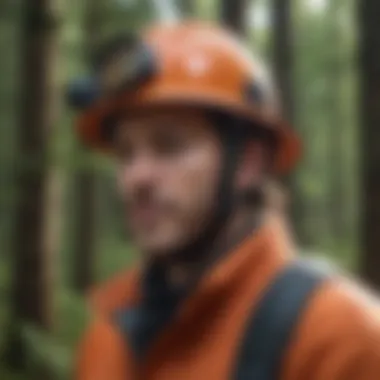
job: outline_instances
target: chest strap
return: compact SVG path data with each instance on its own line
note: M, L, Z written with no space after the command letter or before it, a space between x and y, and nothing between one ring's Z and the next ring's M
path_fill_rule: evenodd
M237 365L232 380L279 380L282 358L290 341L293 332L311 297L322 283L330 277L331 271L326 268L322 268L310 261L300 259L292 263L279 273L264 294L262 299L249 318L244 338L238 356Z

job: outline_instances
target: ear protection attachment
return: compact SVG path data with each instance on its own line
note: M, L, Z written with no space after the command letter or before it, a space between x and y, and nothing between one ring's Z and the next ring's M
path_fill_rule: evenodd
M100 99L113 97L125 92L134 91L154 76L157 71L157 64L153 53L150 48L137 37L132 35L123 35L114 37L101 46L96 53L92 60L92 66L90 74L83 77L77 78L70 83L67 90L67 101L70 106L77 110L83 110L90 107Z

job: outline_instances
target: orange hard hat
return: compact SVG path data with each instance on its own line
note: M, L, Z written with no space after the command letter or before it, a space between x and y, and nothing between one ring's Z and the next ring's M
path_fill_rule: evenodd
M281 173L288 171L296 162L300 154L300 144L298 139L281 116L274 89L262 64L241 44L239 40L224 30L212 25L190 22L184 22L173 25L157 25L147 29L138 36L149 52L155 67L140 85L132 88L122 87L113 93L112 88L117 87L126 75L132 75L141 66L129 51L104 67L101 77L103 94L82 111L78 121L78 128L81 139L88 145L104 150L109 150L109 142L104 137L104 120L117 111L121 111L128 116L128 111L180 105L208 108L225 111L243 118L252 124L252 128L265 128L272 131L278 141L274 164L276 172Z

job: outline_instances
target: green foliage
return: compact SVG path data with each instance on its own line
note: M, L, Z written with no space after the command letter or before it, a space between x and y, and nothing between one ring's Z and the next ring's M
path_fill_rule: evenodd
M90 319L90 312L87 308L86 300L72 291L68 283L61 283L55 293L56 306L55 311L55 324L53 332L48 334L27 324L23 328L23 335L27 342L29 363L28 369L29 377L41 367L47 365L53 372L58 380L69 380L75 353L75 349L82 334ZM109 238L100 245L99 250L104 254L98 255L97 266L97 282L103 282L112 275L129 266L134 259L133 250L123 241ZM9 319L8 310L6 306L9 299L10 272L7 261L1 260L0 266L0 353L5 349L4 345ZM18 375L12 374L3 367L0 360L0 379L25 379L25 374Z

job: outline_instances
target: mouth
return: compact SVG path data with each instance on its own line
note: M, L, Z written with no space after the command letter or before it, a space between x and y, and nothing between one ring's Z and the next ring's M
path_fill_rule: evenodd
M152 206L135 206L130 212L130 217L134 224L139 227L146 228L150 228L155 226L162 217L162 211L158 207Z

